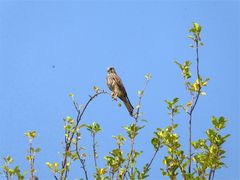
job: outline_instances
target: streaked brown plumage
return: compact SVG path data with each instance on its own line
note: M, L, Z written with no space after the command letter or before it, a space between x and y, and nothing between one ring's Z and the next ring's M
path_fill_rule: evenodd
M134 109L130 102L123 84L121 79L117 74L114 68L113 67L109 67L107 70L108 75L107 76L107 84L109 88L112 92L112 98L116 100L117 97L121 99L125 105L130 115L133 116L133 109Z

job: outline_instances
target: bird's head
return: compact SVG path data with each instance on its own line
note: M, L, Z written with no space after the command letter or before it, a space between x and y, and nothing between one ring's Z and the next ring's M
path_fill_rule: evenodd
M116 72L114 68L115 67L108 67L107 70L108 73L116 73Z

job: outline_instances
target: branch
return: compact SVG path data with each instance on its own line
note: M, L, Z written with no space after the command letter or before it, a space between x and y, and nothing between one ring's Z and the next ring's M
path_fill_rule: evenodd
M157 149L155 151L152 158L151 159L149 163L146 164L148 164L146 168L148 173L149 169L150 171L150 167L154 160L160 148L160 144Z
M31 175L30 179L34 179L34 156L32 150L32 142L30 142L29 150L30 162L30 169Z
M134 118L136 123L137 123L139 116L140 107L144 93L148 85L150 79L148 79L145 84L144 89L143 88L142 93L139 98L138 106L137 111Z
M137 106L137 110L135 116L133 117L135 122L134 121L134 125L135 129L139 118L139 113L141 106L142 99L145 91L149 82L150 78L148 79L147 80L140 96L139 97L139 101ZM128 157L127 161L126 170L123 175L123 178L121 179L124 179L127 173L130 173L128 169L129 169L130 163L134 149L135 139L135 137L131 139L131 146L130 153L127 154L129 154Z
M79 155L78 141L76 141L75 148L78 158L79 159L82 166L80 167L83 169L85 176L86 180L88 180L88 177L86 168L85 164L85 160L81 158L80 153Z
M54 178L57 180L59 179L57 177L54 173Z
M131 148L130 153L129 153L126 167L126 171L125 172L122 179L124 179L126 175L126 173L129 173L129 169L128 171L130 164L131 159L134 149L135 139L131 139Z
M66 167L67 160L67 156L66 154L69 150L74 136L77 130L79 123L81 120L83 115L91 101L99 95L102 94L106 94L108 93L103 90L102 91L98 91L92 96L90 96L89 100L88 100L83 109L82 112L78 108L76 103L74 103L74 105L78 113L77 116L76 120L76 124L72 133L69 139L66 143L65 149L64 152L65 153L64 158L62 162L62 169L60 176L60 180L62 180L63 178L64 171L62 170L65 169ZM67 174L65 171L64 179L65 178L66 178Z
M187 180L185 172L181 165L181 164L183 161L182 159L181 163L178 157L179 156L176 156L177 161L179 165L178 165L184 179L185 180Z
M97 169L97 159L96 146L96 142L95 137L96 135L93 131L92 136L93 140L92 144L93 143L92 147L93 149L94 163L95 169Z
M196 37L195 43L196 45L196 53L197 69L197 76L199 83L199 85L196 97L194 97L193 93L192 96L192 101L193 103L189 112L188 111L189 117L189 163L188 172L191 173L191 169L192 153L192 114L197 104L199 97L201 93L200 73L199 66L199 51L198 53L199 45L199 37Z

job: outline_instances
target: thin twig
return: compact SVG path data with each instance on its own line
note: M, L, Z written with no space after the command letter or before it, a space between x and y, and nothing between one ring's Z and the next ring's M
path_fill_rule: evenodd
M12 179L8 172L6 171L4 171L5 176L7 180L12 180Z
M179 165L180 170L182 174L182 176L184 179L185 180L187 179L183 168L182 168L181 164L183 161L182 159L181 163L178 157L179 156L176 156L177 161Z
M30 141L29 151L30 161L30 167L31 175L30 179L34 179L34 156L32 150L33 149L32 146L32 142Z
M86 171L85 161L86 160L82 159L79 153L78 141L76 141L75 148L78 158L79 159L82 166L80 167L83 169L85 176L86 180L88 180L87 169Z
M137 123L139 116L140 107L144 93L146 89L149 82L149 80L147 80L145 84L143 91L142 89L142 94L140 95L138 104L139 108L137 110L136 114L134 118L136 123Z
M131 149L129 155L128 153L128 158L126 168L126 170L123 176L122 180L125 178L127 172L128 173L129 173L128 169L130 165L131 158L134 150L134 146L135 142L134 139L131 139Z
M212 176L212 180L214 180L215 170L214 168Z
M160 148L160 144L157 149L155 151L152 158L151 159L147 166L147 171L149 171L150 167L154 160Z
M188 115L190 116L189 119L189 163L188 172L191 173L191 163L192 159L191 161L192 154L192 150L191 146L192 142L192 114Z
M96 145L95 135L96 135L93 131L92 136L93 143L92 141L93 144L92 147L93 147L93 151L94 163L95 168L96 170L98 166L97 165L97 158Z
M215 173L216 169L216 163L213 168L211 168L209 176L209 180L213 180L214 178ZM217 132L214 137L215 140L215 137L219 135ZM220 151L217 151L217 155L216 159L217 158L219 154L218 153ZM212 142L210 145L210 148L213 144ZM220 147L218 146L217 146L218 148Z
M199 44L199 39L200 38L196 37L196 53L197 69L197 76L199 83L199 85L197 93L195 97L194 96L192 93L192 101L193 103L191 107L189 113L188 111L189 117L189 161L188 172L191 173L192 154L192 115L195 108L197 104L199 97L201 93L200 73L199 66L199 55L198 51L199 47L198 42Z
M137 121L138 123L139 113L141 106L140 107L142 100L143 96L149 82L149 80L147 80L144 87L142 91L142 93L139 97L139 101L137 107L138 107L135 115L133 118L134 118L134 124L133 124L136 129ZM127 161L126 170L123 175L122 178L122 180L125 178L127 173L129 174L130 173L128 169L129 169L130 163L132 156L132 155L134 151L135 137L131 139L131 146L130 153L128 153L128 157Z
M54 178L57 180L59 179L57 177L54 173Z
M107 92L103 91L99 91L97 92L92 96L90 96L89 100L87 102L84 107L82 111L80 112L81 111L77 108L78 109L77 112L78 112L76 120L76 124L72 133L67 143L66 144L64 152L64 157L62 163L62 170L60 176L60 180L66 179L67 173L65 172L65 176L63 177L64 172L63 169L66 168L67 158L68 158L66 154L69 150L72 142L72 140L75 134L78 127L78 125L81 120L83 115L91 101L99 95L102 94L107 94ZM77 107L74 104L75 108ZM68 170L64 170L66 171Z
M172 132L173 133L174 133L173 129L174 125L174 117L173 119L174 115L173 108L171 111L171 117L170 115L171 120Z

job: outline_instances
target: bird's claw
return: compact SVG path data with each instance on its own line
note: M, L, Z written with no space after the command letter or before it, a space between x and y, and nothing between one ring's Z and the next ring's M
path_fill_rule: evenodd
M117 98L115 94L113 93L112 92L111 96L113 100L117 101Z

